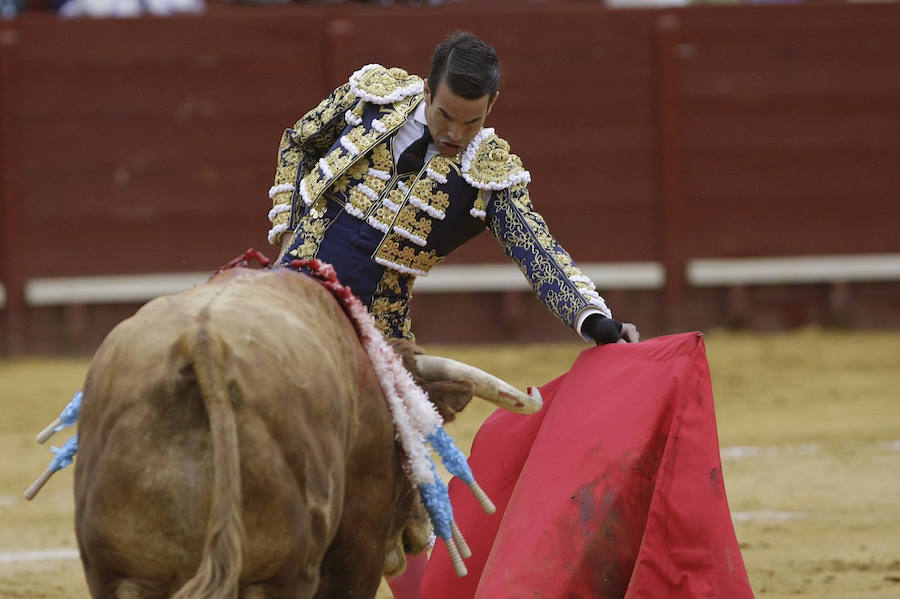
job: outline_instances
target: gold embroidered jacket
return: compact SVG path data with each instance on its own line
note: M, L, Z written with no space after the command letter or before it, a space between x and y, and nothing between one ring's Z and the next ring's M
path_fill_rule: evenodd
M395 134L423 99L423 80L402 70L368 64L283 134L278 153L275 180L269 194L272 199L270 242L280 247L283 234L292 235L283 262L299 258L317 258L333 264L340 279L368 306L383 334L411 338L408 304L415 278L424 275L458 246L488 227L507 254L515 260L545 306L567 325L574 328L579 314L592 308L610 317L609 310L589 279L580 272L566 251L554 240L541 216L533 208L526 188L531 177L505 140L496 136L492 128L482 129L462 153L454 158L437 153L416 173L397 173L393 147Z

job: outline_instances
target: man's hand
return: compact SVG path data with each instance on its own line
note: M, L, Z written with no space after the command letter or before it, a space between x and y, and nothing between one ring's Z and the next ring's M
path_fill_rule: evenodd
M624 343L628 342L635 343L639 342L640 336L638 329L633 323L622 323L621 336L617 343Z
M629 323L623 323L606 317L599 313L595 313L587 317L581 326L581 332L592 339L599 345L617 342L639 342L639 335L636 325Z

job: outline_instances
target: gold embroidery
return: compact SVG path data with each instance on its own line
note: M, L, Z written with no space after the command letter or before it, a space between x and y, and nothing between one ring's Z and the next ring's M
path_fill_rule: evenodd
M458 166L454 163L452 159L442 154L437 154L428 162L428 167L438 174L445 177L450 173L451 167L455 167L458 171Z
M405 195L397 186L391 189L388 197L392 203L399 207L403 203L405 199Z
M392 301L383 297L379 297L372 302L371 311L375 319L376 325L382 334L389 337L393 337L397 336L396 328L400 328L401 336L407 336L410 328L409 322L406 316L408 305L406 301Z
M380 295L380 293L389 292L395 294L399 294L403 292L400 282L400 274L394 271L386 270L380 282L375 295Z
M486 199L485 201L486 190L480 189L473 204L474 210L484 213L486 209Z
M336 179L341 177L346 169L360 157L366 155L379 138L386 136L397 126L401 125L411 108L405 102L399 102L393 107L380 107L381 120L386 128L386 132L382 134L374 129L368 130L362 125L354 127L346 134L347 140L354 145L359 154L351 155L344 145L339 143L325 156L325 160L331 173L331 177L320 177L319 169L313 168L307 177L309 194L310 198L316 198ZM387 172L391 172L390 151L386 147L378 152L378 164L385 164L384 152L387 152L388 167ZM360 198L359 203L371 206L371 199L367 202ZM381 184L379 191L385 187Z
M327 219L324 218L326 206L326 200L321 198L311 207L307 216L303 218L296 234L302 238L302 243L288 253L298 259L310 259L315 258L326 231L327 227Z
M295 184L298 179L298 172L308 172L311 164L327 151L344 127L343 113L358 101L350 88L350 84L346 83L335 90L315 108L307 113L296 122L292 128L285 131L279 147L274 185ZM275 195L273 199L275 205L288 203L291 199L291 192L285 191Z
M443 257L437 255L435 251L418 251L413 247L405 243L401 244L394 234L383 240L374 257L387 261L393 265L399 265L399 269L395 266L387 266L395 270L410 269L412 273L427 272L435 265L442 261Z
M505 252L516 260L524 274L528 277L535 292L551 312L570 326L574 326L577 315L589 302L585 294L592 291L592 286L583 281L571 281L572 277L583 276L566 251L559 245L548 231L545 221L533 208L524 184L494 194L494 203L497 214L489 222L490 228Z
M362 179L367 172L370 164L368 158L362 157L351 165L342 176L338 177L331 185L330 190L337 192L345 192L352 181ZM353 195L352 189L350 193L352 199Z
M367 129L362 125L358 125L345 134L347 138L361 153L363 152L374 143L375 138L380 134L373 129Z
M509 153L501 148L496 148L491 150L488 155L492 162L501 162L506 163L509 159Z
M428 178L422 178L414 184L411 194L420 200L427 206L431 208L436 212L430 215L436 218L441 218L434 215L438 213L444 213L450 203L449 195L445 192L436 189L438 183ZM428 212L427 207L424 211Z
M332 176L330 177L324 175L319 168L313 168L305 177L310 198L315 199L333 182L334 176L346 169L353 162L354 158L344 152L341 146L332 149L324 158Z
M371 155L372 162L374 168L387 173L391 173L393 170L393 162L391 156L390 150L386 142L375 147Z
M509 143L495 135L491 135L479 144L467 172L468 176L481 186L489 187L499 185L503 188L519 183L527 183L530 177L524 168L521 159L516 155L509 152Z
M396 227L400 227L422 239L427 241L427 238L431 231L431 227L432 219L424 217L422 218L416 218L419 213L411 204L406 204L401 209L397 217L395 224Z
M274 187L283 186L282 190L272 196L273 206L290 205L294 196L293 188L299 181L298 173L306 173L313 169L315 162L327 149L344 126L344 119L336 118L338 111L350 106L357 100L350 90L349 83L336 89L331 95L297 121L293 128L285 130L279 146L274 183ZM292 223L292 211L279 212L273 220L273 226Z
M316 200L334 177L323 177L317 173L316 162L324 156L333 175L337 176L352 162L352 158L339 146L332 148L346 126L345 114L349 109L356 118L361 118L366 104L358 99L349 82L341 86L295 123L294 127L285 131L279 147L274 186L285 186L283 190L273 194L273 206L290 204L295 195L287 185L296 186L302 177L310 176L306 188L309 199ZM423 96L419 93L396 101L393 106L381 108L380 120L386 130L385 135L402 124ZM373 87L369 91L374 94L378 87L378 72L386 73L394 82L390 85L402 86L422 80L398 70L375 69L366 73L361 84L364 88L369 81ZM373 128L369 135L361 135L356 148L364 154L380 136ZM294 222L292 216L297 211L295 205L293 211L276 214L272 226ZM386 171L391 172L390 164L386 164Z
M361 100L355 104L351 110L353 116L357 119L361 119L363 115L365 103Z
M396 215L388 206L381 205L374 212L373 216L376 221L385 227L390 227Z
M361 161L348 170L349 176L358 179L362 179L363 184L379 199L387 184L383 176L389 176L390 171L374 168L384 173L381 177L370 173L370 163L368 159ZM375 199L357 186L351 192L351 196L354 200L354 206L363 213L369 212L373 204L377 206L379 211L385 208ZM386 144L379 144L372 152L371 156L374 164L383 164L385 154L390 161L390 152Z
M350 189L349 197L352 209L347 209L350 213L358 218L366 215L374 203L371 197L360 189L359 184Z
M365 153L376 143L378 139L387 134L387 132L400 125L406 118L407 113L394 106L381 108L381 113L378 119L384 127L384 131L380 131L374 128L368 129L363 125L356 126L346 133L346 137L357 149L361 153Z
M375 320L376 326L383 335L390 337L401 337L414 340L411 330L411 324L409 316L409 289L412 278L392 270L386 269L374 293L374 298L370 310Z
M357 87L361 90L373 96L381 98L387 98L399 90L422 82L421 78L415 75L411 75L404 70L399 68L382 68L373 68L363 72L357 81Z
M350 168L348 168L345 174L354 179L362 179L367 174L370 167L370 163L368 158L364 157L363 158L354 163Z
M377 208L373 214L374 218L383 226L379 229L386 232L392 224L398 213L382 202L382 204ZM404 200L404 194L395 186L388 193L387 198L393 205L399 208Z
M347 190L351 181L348 176L341 176L334 181L330 187L328 191L343 195Z
M343 117L343 113L357 102L358 100L352 92L349 83L345 83L324 99L312 110L302 117L293 128L300 133L300 137L297 141L301 143L311 139L323 130L327 124L338 116ZM343 119L340 119L341 123L340 128L344 126Z

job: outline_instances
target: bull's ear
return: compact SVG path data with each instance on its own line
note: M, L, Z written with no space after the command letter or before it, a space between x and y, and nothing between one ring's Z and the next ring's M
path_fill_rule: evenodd
M427 549L431 542L432 531L433 529L429 515L421 501L418 493L414 493L412 509L408 521L404 527L401 535L404 553L408 555L418 555Z
M390 545L385 555L385 561L383 567L383 575L390 577L398 576L405 571L407 564L403 546L399 538Z
M439 380L435 381L418 381L428 394L429 398L445 422L452 422L455 418L456 414L462 411L474 396L475 386L472 382L463 380Z
M414 366L414 355L421 355L425 353L424 349L405 339L391 338L387 340L390 346L402 359L407 370L411 370Z

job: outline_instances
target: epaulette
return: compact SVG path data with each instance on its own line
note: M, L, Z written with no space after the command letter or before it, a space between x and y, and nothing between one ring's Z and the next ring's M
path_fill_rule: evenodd
M351 91L359 98L368 102L381 105L392 104L410 96L424 93L424 81L416 75L411 75L401 68L386 68L378 64L369 64L354 73L349 80Z
M530 182L530 173L524 169L521 159L517 156L509 152L509 143L494 134L494 128L486 128L481 130L467 147L462 156L461 169L464 178L471 185L479 189L492 190L506 189L512 186L520 184L526 184Z

